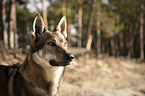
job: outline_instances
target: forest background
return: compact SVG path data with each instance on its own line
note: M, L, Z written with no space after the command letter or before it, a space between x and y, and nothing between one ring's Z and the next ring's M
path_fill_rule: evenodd
M32 27L32 23L36 13L40 13L43 17L45 22L45 27L52 31L55 27L62 16L65 15L67 19L68 29L67 28L68 34L68 42L69 46L82 47L86 48L88 50L93 50L97 55L106 53L107 54L115 56L124 56L129 58L133 57L134 58L139 58L143 61L145 52L144 51L145 42L144 37L145 37L144 33L145 23L144 25L145 19L145 7L144 9L145 0L0 0L0 40L3 44L5 48L13 50L17 50L19 48L28 49L30 44L30 32Z

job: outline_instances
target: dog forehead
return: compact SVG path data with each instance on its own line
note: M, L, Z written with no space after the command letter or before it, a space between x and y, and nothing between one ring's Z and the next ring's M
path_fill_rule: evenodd
M63 36L61 32L58 31L54 32L49 31L45 31L43 35L43 40L44 38L48 40L52 40L55 39L56 41L61 43L66 42L66 40L64 36Z
M56 38L55 37L52 32L48 31L45 31L43 35L43 37L47 37L45 38L50 39Z

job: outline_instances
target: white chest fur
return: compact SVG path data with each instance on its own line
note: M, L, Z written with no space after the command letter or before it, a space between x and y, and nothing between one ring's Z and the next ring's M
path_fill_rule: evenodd
M62 66L51 66L48 61L47 61L40 57L39 56L37 53L34 53L32 56L33 59L35 63L39 64L42 68L44 68L46 75L47 82L48 81L53 83L52 89L51 87L52 94L56 95L55 94L57 93L58 89L58 88L62 80L63 73L64 71L64 67Z

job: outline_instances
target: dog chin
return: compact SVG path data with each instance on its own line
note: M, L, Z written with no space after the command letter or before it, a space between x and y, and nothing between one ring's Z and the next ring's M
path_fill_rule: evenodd
M49 63L51 66L65 66L70 65L70 62L57 62L54 60L50 60Z

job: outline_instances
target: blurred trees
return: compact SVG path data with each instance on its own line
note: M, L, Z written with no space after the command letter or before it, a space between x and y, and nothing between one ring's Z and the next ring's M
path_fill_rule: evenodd
M9 14L8 27L9 36L8 39L9 43L8 41L9 45L10 50L11 49L15 49L13 48L17 49L18 47L18 42L16 37L17 31L17 27L16 23L17 25L16 18L16 1L14 0L10 0L9 7Z
M8 42L7 35L6 22L6 9L5 5L6 7L6 2L3 0L1 2L1 8L2 6L1 11L1 19L2 21L1 26L1 30L0 31L2 32L1 35L2 36L1 39L3 39L4 45L7 49L8 47Z
M87 42L86 49L89 50L91 49L92 40L93 36L92 38L92 32L91 34L92 30L93 22L95 10L96 2L96 0L90 0L92 1L91 4L90 12L89 17L88 29L88 33Z
M81 47L82 45L82 0L78 0L78 47Z
M143 20L144 14L144 9L145 11L144 6L144 2L145 4L144 0L141 0L141 5L140 3L141 8L140 15L140 53L141 59L144 59L144 49L143 36L143 26L144 18Z
M110 4L112 4L115 9L114 8L114 13L116 13L118 17L117 21L119 18L119 23L117 24L121 24L125 27L121 28L121 31L119 31L118 35L120 35L120 40L123 40L123 42L120 41L120 46L117 46L122 50L120 51L121 53L119 54L127 56L130 58L132 56L138 57L138 55L142 59L144 58L143 54L144 54L143 48L144 44L143 43L143 39L144 35L143 34L143 30L141 34L141 32L139 32L141 25L139 20L141 16L141 4L145 4L141 2L143 0L137 0L139 1L133 0L134 1L130 0L120 0L118 1L110 0ZM140 37L139 35L140 33ZM140 45L140 49L139 47Z
M97 8L96 6L97 10L97 13L96 11L97 17L96 16L97 20L96 23L97 31L97 42L96 46L97 50L97 54L100 54L101 52L101 31L100 27L101 21L101 0L97 0Z
M144 60L144 33L145 23L144 25L145 20L144 19L145 15L144 10L145 10L144 5L145 0L37 0L37 2L42 3L42 11L38 7L36 12L43 13L44 21L48 21L48 25L47 24L49 30L54 30L61 17L66 14L68 26L68 42L69 46L85 47L89 50L92 49L97 54L107 53L107 54L115 56L127 56L128 58L135 57L139 57ZM21 0L17 1L13 0L0 0L1 7L0 14L0 18L2 22L0 22L0 38L3 42L6 48L8 44L10 49L17 48L17 40L18 38L19 47L25 47L29 44L30 36L30 32L34 16L35 16L35 12L30 12L30 9L27 8L27 4L29 4L30 0ZM44 5L44 1L49 3L49 7L48 5L45 11ZM16 8L16 12L10 12L14 9L12 8ZM12 4L11 2L16 2L17 6ZM13 39L10 39L12 35ZM35 7L37 6L32 6ZM17 28L16 26L17 23Z
M19 1L13 0L2 0L0 1L1 7L0 11L1 15L0 13L1 16L0 21L1 21L0 26L0 32L1 30L0 36L1 36L0 40L3 41L4 47L8 49L18 49L18 47L26 46L26 42L28 38L27 36L31 37L30 36L30 33L28 33L29 35L26 35L28 31L30 32L30 28L32 24L29 21L33 22L32 21L35 15L32 13L30 13L28 9L26 8L26 4L29 2L26 0L17 0ZM32 14L33 14L33 16L31 15Z
M45 28L48 29L47 16L46 7L45 9L44 2L45 4L44 0L41 0L42 4L43 16L44 20Z

